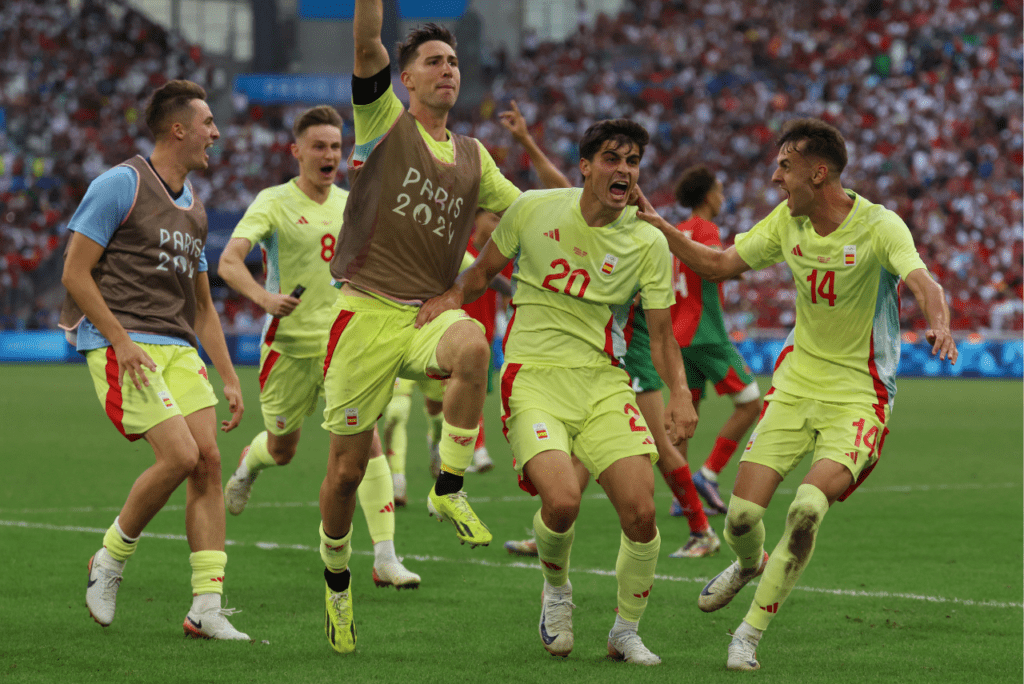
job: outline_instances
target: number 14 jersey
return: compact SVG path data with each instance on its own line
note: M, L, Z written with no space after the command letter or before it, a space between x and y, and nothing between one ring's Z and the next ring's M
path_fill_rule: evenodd
M896 390L895 381L900 349L898 282L912 271L925 266L917 252L907 225L893 212L847 190L854 204L845 221L827 237L818 234L807 217L792 217L784 201L748 232L736 236L735 247L740 257L754 270L785 260L792 272L797 293L795 326L787 340L773 377L773 386L792 395L825 401L840 402L868 401L880 407L887 403L891 409Z
M574 368L612 364L626 350L614 348L621 342L611 308L626 303L639 285L645 310L668 309L674 301L671 257L665 237L651 225L636 217L636 207L627 207L612 224L596 228L586 224L580 209L581 188L527 191L509 207L491 238L503 255L515 259L513 313L505 337L506 362Z

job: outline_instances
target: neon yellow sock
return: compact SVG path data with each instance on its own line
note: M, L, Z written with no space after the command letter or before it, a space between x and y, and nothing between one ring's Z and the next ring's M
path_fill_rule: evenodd
M807 565L813 553L817 533L822 519L829 509L828 500L824 493L813 485L803 484L798 487L796 495L789 509L784 534L773 551L756 590L752 604L744 620L756 629L765 630L793 589Z
M120 562L124 562L134 553L137 546L138 537L133 539L127 536L120 528L119 515L105 533L103 541L103 545L107 550L108 554L115 560Z
M351 547L352 529L351 525L345 536L339 539L335 539L325 534L322 522L319 529L320 540L320 555L328 570L334 573L340 573L347 569L351 556Z
M190 554L189 561L192 567L192 576L191 580L193 595L208 594L223 594L223 588L227 555L224 551L210 550L202 550Z
M409 395L396 393L384 411L384 430L383 434L387 439L385 450L389 459L391 472L395 474L405 474L408 445L407 425L411 408L411 399Z
M268 435L267 431L263 431L256 435L250 444L249 449L244 459L244 464L251 474L270 467L278 465L268 450Z
M394 539L395 525L395 514L393 496L393 485L390 471L385 457L371 457L368 462L364 477L357 490L357 498L365 516L372 543Z
M460 428L450 425L447 421L443 421L442 432L439 448L442 464L442 470L458 476L463 476L466 470L472 462L476 439L479 431L479 425L469 429Z
M764 551L765 529L762 521L766 509L752 502L733 495L730 500L723 537L738 558L741 568L753 568L758 566L762 560Z
M562 587L568 580L568 573L571 549L575 533L574 526L564 533L558 533L551 530L545 524L542 519L540 509L535 514L533 522L536 538L538 554L541 565L541 571L548 584L554 587Z
M661 541L660 530L652 541L645 543L630 541L623 532L620 539L620 547L616 563L616 577L618 586L617 601L619 616L628 621L635 623L639 621L646 607L653 584Z

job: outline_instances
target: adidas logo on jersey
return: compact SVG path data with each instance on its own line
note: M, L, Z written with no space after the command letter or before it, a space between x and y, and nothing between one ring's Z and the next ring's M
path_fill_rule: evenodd
M797 245L792 249L792 254L796 256L802 257L803 255L799 245Z
M296 222L300 225L304 225L309 223L309 222L304 216L300 216L299 220Z
M555 240L556 241L560 241L559 230L554 228L553 230L543 233L544 236Z

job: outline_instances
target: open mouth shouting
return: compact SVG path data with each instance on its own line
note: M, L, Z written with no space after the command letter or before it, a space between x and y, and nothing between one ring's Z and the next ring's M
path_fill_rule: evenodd
M337 167L333 164L325 164L318 168L322 179L326 181L333 181L336 171Z
M624 199L628 196L629 188L629 183L624 180L619 180L612 183L609 189L610 195L615 199Z

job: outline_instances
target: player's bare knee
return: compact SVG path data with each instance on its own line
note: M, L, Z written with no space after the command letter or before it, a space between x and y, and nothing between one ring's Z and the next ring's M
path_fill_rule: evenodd
M656 533L655 510L653 499L633 502L619 511L621 526L627 537L634 541L645 543L653 539Z
M490 350L484 337L480 334L472 336L466 338L457 355L455 372L464 380L481 377L486 378L487 370L490 359Z
M342 462L337 462L328 472L328 485L337 496L347 497L354 496L358 487L362 480L365 472L365 468L360 468L357 464Z
M580 507L580 496L571 492L559 492L546 497L543 502L544 518L550 521L549 527L556 532L565 532L573 525L578 516Z
M289 464L294 457L297 451L296 446L280 446L268 447L268 451L278 466L283 466Z

